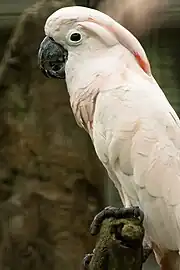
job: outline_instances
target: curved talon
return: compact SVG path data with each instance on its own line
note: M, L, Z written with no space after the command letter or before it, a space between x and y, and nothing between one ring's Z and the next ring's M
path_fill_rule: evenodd
M106 206L101 212L96 215L90 227L90 232L92 235L96 235L99 233L101 226L102 222L107 218L113 218L117 219L124 218L139 218L140 223L142 223L144 219L144 214L140 209L139 207L120 208L113 207L109 206Z
M83 260L82 266L83 268L83 270L87 270L90 268L88 267L93 255L94 254L86 254Z
M146 261L152 253L153 251L153 249L149 247L143 247L143 263L146 262Z
M97 235L99 233L101 226L102 222L107 218L111 218L112 217L116 218L116 213L118 209L118 211L121 209L114 207L109 206L105 207L102 211L97 214L92 222L91 226L90 227L90 231L91 235Z
M138 207L134 207L134 217L135 217L140 219L140 223L142 223L144 220L144 214L142 210Z

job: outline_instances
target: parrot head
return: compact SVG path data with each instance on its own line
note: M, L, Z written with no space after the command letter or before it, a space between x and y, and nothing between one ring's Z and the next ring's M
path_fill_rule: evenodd
M40 68L46 76L60 79L66 77L67 69L67 65L72 70L76 68L75 64L85 62L87 58L89 59L94 55L98 56L99 52L106 51L114 46L119 46L119 50L121 49L127 51L143 72L150 76L151 72L150 66L145 52L138 40L125 28L107 15L97 10L80 6L73 6L71 7L65 7L58 10L51 15L47 20L45 24L45 37L40 46L38 56L38 62Z

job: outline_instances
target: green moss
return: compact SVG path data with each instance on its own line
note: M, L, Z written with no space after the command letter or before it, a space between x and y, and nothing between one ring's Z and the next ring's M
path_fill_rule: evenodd
M143 225L139 224L139 220L135 219L117 219L119 220L112 219L108 219L103 222L99 236L96 245L94 253L89 266L89 270L120 270L118 269L127 270L138 270L142 269L143 253L142 242L144 234ZM120 239L116 239L118 238L116 232L119 231L118 235L120 236Z

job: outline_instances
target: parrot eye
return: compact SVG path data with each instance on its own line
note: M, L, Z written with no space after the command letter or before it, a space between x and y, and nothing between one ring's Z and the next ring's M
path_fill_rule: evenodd
M72 31L68 34L67 39L69 45L78 45L80 44L82 40L82 36L80 32L76 30L74 31Z
M70 37L71 41L78 41L82 38L81 37L80 33L73 33L73 35L72 33Z

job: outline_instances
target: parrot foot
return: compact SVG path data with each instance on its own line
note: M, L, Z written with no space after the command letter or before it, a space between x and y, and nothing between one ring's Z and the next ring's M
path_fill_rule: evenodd
M144 264L153 251L152 246L148 245L150 244L144 243L143 246L143 262Z
M139 220L139 222L137 226L142 227L142 223L144 219L144 215L142 211L141 211L139 207L119 208L108 206L95 216L95 217L90 227L90 231L92 235L97 235L100 231L103 221L110 218L115 219L135 219ZM142 243L138 242L138 247L143 251L142 263L143 262L144 263L151 253L152 252L152 248L147 244L149 243L144 242L144 246L139 246ZM82 265L82 270L89 270L89 268L91 261L92 257L96 254L97 257L97 251L95 248L92 253L86 255L83 260ZM121 231L121 226L114 226L110 223L112 225L107 225L111 227L110 229L111 233L113 232L117 241L121 238L122 240ZM132 247L128 241L128 245L127 242L127 237L126 240L123 244L129 247L129 245ZM143 235L143 231L141 231L142 236Z
M139 218L140 223L142 223L144 219L144 214L140 209L139 207L120 208L108 206L95 216L95 217L90 227L90 233L93 235L97 235L99 232L103 221L108 218L113 218L117 219L124 218Z
M91 254L86 254L83 260L82 265L82 270L88 270L89 268L89 264L93 256L93 253L89 253Z

